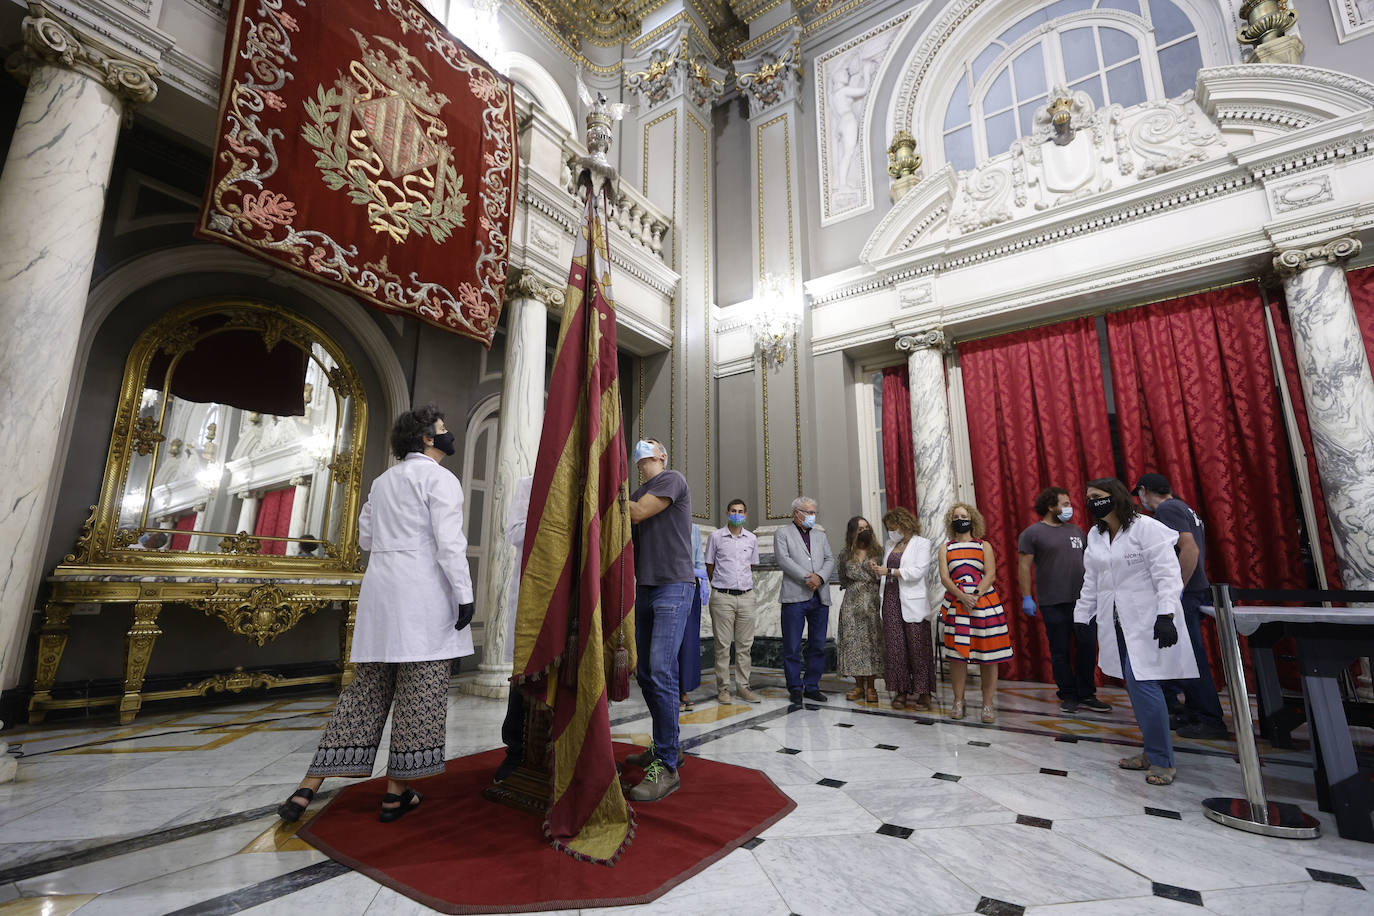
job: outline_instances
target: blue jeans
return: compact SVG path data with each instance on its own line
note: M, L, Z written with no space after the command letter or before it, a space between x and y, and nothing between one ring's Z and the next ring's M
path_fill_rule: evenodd
M1170 710L1180 714L1187 719L1215 728L1225 728L1224 715L1213 679L1201 632L1202 615L1200 608L1206 596L1204 591L1185 591L1182 596L1185 623L1190 637L1199 673L1198 678L1165 682L1166 697L1172 705L1178 691L1183 694L1183 706Z
M1142 734L1145 755L1150 764L1166 767L1175 767L1169 721L1169 715L1160 681L1139 681L1133 676L1121 626L1117 624L1115 628L1117 644L1127 689L1135 717Z
M652 735L656 757L672 770L676 769L679 746L679 684L678 657L696 586L695 580L685 583L673 583L657 586L636 586L636 619L637 677L652 719Z
M781 625L784 651L783 666L788 691L817 691L824 665L825 647L829 614L829 609L815 593L807 601L783 603L781 607ZM802 638L803 624L806 628L807 641L805 675L803 681L802 666Z

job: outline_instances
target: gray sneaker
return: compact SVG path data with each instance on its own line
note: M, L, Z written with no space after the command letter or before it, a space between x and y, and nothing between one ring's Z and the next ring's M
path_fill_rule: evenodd
M631 765L647 770L653 763L656 759L655 746L652 740L649 745L645 750L627 757L626 762ZM681 767L685 761L685 753L679 748L677 766Z
M741 685L737 692L738 697L743 700L750 703L758 703L762 701L763 697L746 685Z
M669 769L656 759L646 771L644 779L629 791L629 800L636 802L651 802L661 800L679 788L681 783L677 772Z

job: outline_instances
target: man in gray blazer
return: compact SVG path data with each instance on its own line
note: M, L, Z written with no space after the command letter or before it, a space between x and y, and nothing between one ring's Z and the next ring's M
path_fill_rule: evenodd
M834 559L825 532L814 530L817 512L816 500L801 495L793 503L792 524L783 525L774 534L775 559L783 575L780 594L782 631L784 650L783 667L791 703L798 704L805 698L825 703L827 696L818 689L824 663L830 599L828 581L834 567ZM806 671L803 677L801 649L803 624L807 633Z

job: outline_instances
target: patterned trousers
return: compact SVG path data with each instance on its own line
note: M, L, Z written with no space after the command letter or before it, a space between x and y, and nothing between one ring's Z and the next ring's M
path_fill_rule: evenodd
M387 776L400 782L444 772L447 698L452 660L396 663L357 662L354 681L343 690L307 773L308 777L370 777L389 711L393 713Z

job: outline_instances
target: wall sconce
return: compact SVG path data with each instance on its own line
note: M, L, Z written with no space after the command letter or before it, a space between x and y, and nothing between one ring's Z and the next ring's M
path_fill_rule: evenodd
M796 294L790 291L791 284L772 274L767 274L760 283L752 326L753 335L764 365L781 366L792 352L794 340L800 328L802 317L800 303Z

